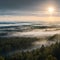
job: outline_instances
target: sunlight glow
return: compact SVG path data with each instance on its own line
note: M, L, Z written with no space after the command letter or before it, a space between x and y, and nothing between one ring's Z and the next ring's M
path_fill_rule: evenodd
M51 15L54 11L54 8L53 7L49 7L48 10L48 11Z

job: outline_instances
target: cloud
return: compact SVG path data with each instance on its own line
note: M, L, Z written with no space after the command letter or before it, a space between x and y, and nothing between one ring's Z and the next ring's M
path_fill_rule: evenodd
M28 8L38 3L40 0L0 0L0 9L23 9Z
M45 17L33 16L11 16L5 15L7 16L0 16L0 21L48 21L46 22L55 21L53 22L59 21L60 23L59 19L60 21L60 17Z
M34 16L45 17L50 15L45 12L48 10L46 10L48 6L46 5L53 4L54 6L55 3L53 2L56 2L56 5L60 5L58 4L57 4L60 0L56 0L58 1L54 0L0 0L0 15L11 15L16 16L14 15L19 16ZM60 16L60 12L57 13L59 14L53 14L53 16Z
M35 9L40 8L40 10L43 10L43 6L44 8L48 5L46 4L51 5L56 5L58 8L60 4L60 0L0 0L0 9L4 9L2 10L9 9L14 9L18 10L16 9L23 10L37 10Z

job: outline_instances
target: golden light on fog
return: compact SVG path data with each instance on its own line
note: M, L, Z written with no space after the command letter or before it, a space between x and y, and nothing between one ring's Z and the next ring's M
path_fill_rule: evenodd
M54 8L53 7L49 7L48 10L48 11L51 15L54 11Z

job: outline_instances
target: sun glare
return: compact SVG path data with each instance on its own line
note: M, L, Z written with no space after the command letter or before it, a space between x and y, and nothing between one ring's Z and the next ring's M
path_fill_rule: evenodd
M48 11L51 15L54 11L54 8L53 7L49 7L48 10Z

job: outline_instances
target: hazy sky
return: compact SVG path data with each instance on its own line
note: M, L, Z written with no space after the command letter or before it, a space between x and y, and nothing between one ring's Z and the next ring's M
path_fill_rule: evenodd
M59 22L60 16L60 0L0 0L0 21L40 21L42 20L47 21L51 21L49 20L53 21L51 20L56 21L58 20ZM50 14L46 11L48 11L48 7L53 7L55 11L54 12L52 16L50 16Z

